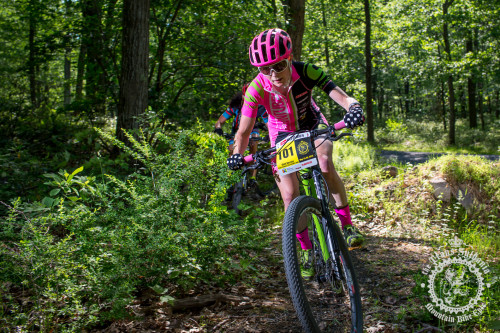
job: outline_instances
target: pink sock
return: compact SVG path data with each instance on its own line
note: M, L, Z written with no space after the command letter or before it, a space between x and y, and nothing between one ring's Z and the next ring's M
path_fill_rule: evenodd
M308 233L308 229L306 226L306 229L301 232L296 234L296 236L300 243L303 250L308 250L312 248L312 244L309 237Z
M335 210L340 220L342 228L346 225L352 225L351 215L350 212L349 207L348 205L343 208L337 209L335 209Z

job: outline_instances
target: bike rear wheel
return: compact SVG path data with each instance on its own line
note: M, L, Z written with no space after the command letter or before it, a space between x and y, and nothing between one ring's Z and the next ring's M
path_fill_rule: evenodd
M286 277L294 306L303 328L306 332L362 332L363 325L360 294L351 259L339 227L330 214L323 217L320 200L307 196L300 196L294 199L286 211L283 228L283 252ZM309 223L309 232L312 244L312 259L315 272L313 278L302 278L298 253L302 250L296 236L297 228L299 221L312 221L314 215L320 221L327 220L327 226L324 237L320 236L314 226ZM328 249L329 258L325 258L320 245L320 239L324 239Z

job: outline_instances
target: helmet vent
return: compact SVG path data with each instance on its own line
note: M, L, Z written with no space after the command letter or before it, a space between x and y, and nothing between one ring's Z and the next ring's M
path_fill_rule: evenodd
M283 40L280 44L279 42L279 48L280 56L285 54L286 53L286 49L284 43L282 42L284 42Z
M256 62L258 63L262 62L261 61L259 54L257 54L255 55L256 59Z

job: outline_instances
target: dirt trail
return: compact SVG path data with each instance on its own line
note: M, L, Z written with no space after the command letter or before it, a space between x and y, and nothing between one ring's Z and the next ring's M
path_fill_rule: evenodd
M266 249L255 265L257 269L262 269L264 278L251 284L238 284L228 289L205 290L201 294L218 294L235 296L241 300L234 302L218 302L200 309L172 313L170 309L159 304L157 297L145 294L129 309L144 320L125 321L115 322L109 327L91 332L270 332L301 332L288 292L281 255L280 230L275 230L272 246ZM426 324L409 318L407 311L418 303L411 291L415 284L412 275L423 268L431 248L422 241L414 238L388 236L396 232L370 222L359 222L358 225L367 238L364 248L351 251L361 289L366 332L431 332L432 326L425 330Z
M415 164L424 163L430 159L445 155L444 153L439 153L417 152L400 151L386 150L380 150L378 153L384 160L389 161L393 161L398 162L404 164L408 163ZM475 156L479 156L491 161L495 161L500 159L500 155L473 155Z

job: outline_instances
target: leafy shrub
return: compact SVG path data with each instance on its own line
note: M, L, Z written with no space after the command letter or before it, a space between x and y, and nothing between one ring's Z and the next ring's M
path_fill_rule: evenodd
M382 131L378 134L379 138L384 142L388 143L392 143L401 142L405 140L408 133L408 128L406 124L397 120L389 118L385 121L385 126Z
M107 139L122 147L140 166L136 171L124 178L109 174L98 178L81 176L82 167L70 172L62 171L56 174L46 174L52 180L47 182L49 195L43 200L32 204L24 204L19 200L11 204L9 214L0 220L0 311L4 327L46 331L76 331L102 320L126 315L126 308L138 287L171 286L169 294L173 296L200 283L222 283L234 279L232 273L238 273L231 261L232 256L244 257L248 250L262 245L263 234L258 232L259 225L250 219L236 222L234 213L230 213L221 205L227 186L235 180L225 167L226 145L224 138L194 130L181 132L176 137L156 133L162 144L162 153L152 148L144 136L139 139L129 136L133 148L128 148L113 138L102 134Z

